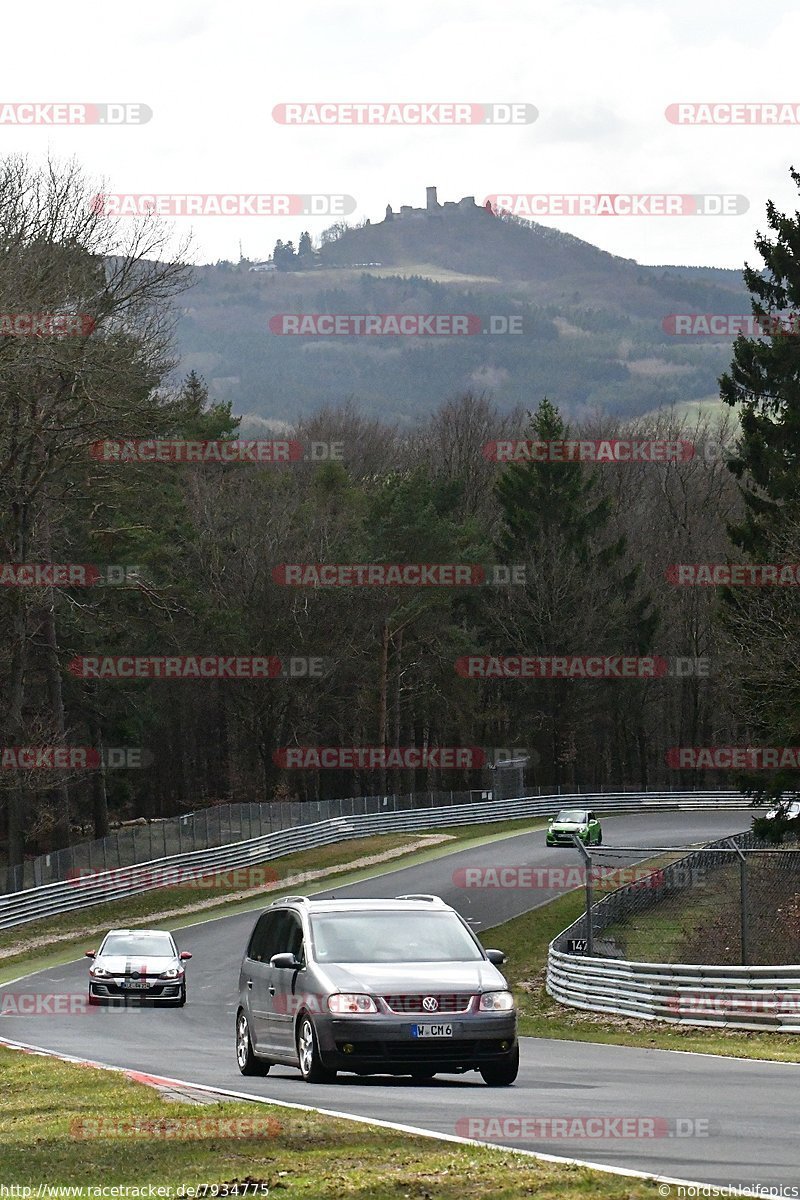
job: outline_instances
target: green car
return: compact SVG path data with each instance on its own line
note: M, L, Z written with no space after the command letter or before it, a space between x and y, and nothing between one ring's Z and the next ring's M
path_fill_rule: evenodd
M550 819L546 835L546 846L573 845L573 834L576 834L585 845L602 845L602 832L600 823L593 811L569 808L561 810L555 817Z

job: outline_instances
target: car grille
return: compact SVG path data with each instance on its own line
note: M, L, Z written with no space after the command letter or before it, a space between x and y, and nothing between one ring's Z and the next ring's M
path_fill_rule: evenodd
M463 1013L469 1011L473 998L471 994L428 994L411 995L391 995L383 997L384 1002L391 1011L397 1013L413 1013L417 1014L444 1013ZM432 995L437 1002L437 1008L427 1009L423 1006L423 1000Z
M101 980L92 980L93 983L108 986L120 988L122 984L128 981L146 984L147 990L164 986L175 986L180 984L182 980L176 979L162 980L155 976L147 978L141 977L137 980L131 980L130 977L122 976L116 979Z

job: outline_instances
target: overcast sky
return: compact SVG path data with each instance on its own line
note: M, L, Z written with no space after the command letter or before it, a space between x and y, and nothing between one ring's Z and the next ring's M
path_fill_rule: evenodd
M647 0L400 0L390 5L362 0L295 0L286 6L229 0L78 6L39 0L33 8L10 6L4 9L2 102L41 101L142 102L154 110L149 123L122 127L0 127L3 153L22 151L34 158L75 156L115 193L342 193L356 197L356 218L382 219L385 205L423 204L425 185L437 184L440 200L500 193L672 192L746 195L751 205L745 215L721 217L561 217L541 221L640 262L740 266L745 258L756 263L753 234L764 227L767 197L786 210L798 207L787 167L800 161L800 129L792 126L696 127L669 124L663 111L678 101L800 101L797 59L800 42L800 7L739 0L674 0L664 8ZM295 127L276 124L271 110L282 101L528 102L540 112L535 123L511 127ZM246 257L266 258L278 237L296 239L303 227L318 235L331 218L209 217L175 223L180 232L192 227L196 262L238 258L240 238Z

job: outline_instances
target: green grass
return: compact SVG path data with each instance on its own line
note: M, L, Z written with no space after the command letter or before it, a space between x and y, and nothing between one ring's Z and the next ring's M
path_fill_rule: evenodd
M424 263L407 263L377 268L363 268L349 269L340 267L333 269L315 271L311 278L314 284L331 281L330 286L341 286L345 283L351 284L365 274L384 279L422 277L438 283L465 283L475 285L489 284L495 285L501 282L497 276L489 275L478 275L455 271L440 265Z
M481 931L482 943L502 949L510 958L503 970L516 996L520 1014L519 1032L528 1036L722 1055L745 1058L759 1058L800 1063L800 1035L791 1034L682 1026L585 1011L560 1005L544 990L548 947L554 937L580 916L584 906L584 893L580 889L495 928Z
M164 1100L158 1092L117 1073L72 1065L0 1048L0 1075L4 1083L0 1125L3 1185L144 1186L151 1184L174 1189L201 1184L248 1183L266 1183L270 1196L296 1200L458 1200L467 1196L482 1200L647 1200L658 1195L656 1183L609 1175L581 1167L544 1162L505 1151L452 1144L273 1105L227 1101L200 1105ZM230 1131L200 1138L188 1136L198 1122L243 1120L263 1121L261 1136L230 1136ZM96 1121L126 1123L115 1136L82 1136L80 1131L97 1129ZM324 1089L317 1089L308 1102L330 1103Z
M88 949L98 934L111 927L137 927L154 920L165 921L158 915L169 912L169 928L176 929L214 917L255 910L283 894L305 890L319 891L334 882L342 886L391 870L414 865L448 853L545 827L545 820L526 819L402 833L394 833L346 841L281 857L263 866L274 869L280 878L323 869L326 873L306 886L296 883L239 899L236 889L224 888L171 887L160 888L121 900L111 901L0 931L0 984L25 972L74 960L76 950ZM384 864L353 870L352 864L359 859L416 843L424 834L446 834L450 840L423 850L411 851ZM217 902L197 911L196 904L218 896Z
M604 939L613 939L619 946L625 958L633 961L686 962L698 961L711 963L715 960L710 948L698 958L692 957L688 949L689 944L712 926L722 907L733 897L735 905L738 889L738 865L715 869L709 881L697 884L693 888L666 897L651 907L605 928L602 935ZM735 932L735 949L738 954L739 933L738 928ZM735 955L730 961L734 964L740 960Z
M718 424L726 418L731 419L732 411L720 398L718 394L711 394L707 396L693 400L679 401L671 405L665 405L642 415L639 419L643 424L649 419L654 422L667 411L673 412L677 419L686 421L688 425L693 425L696 421L711 418L713 423Z

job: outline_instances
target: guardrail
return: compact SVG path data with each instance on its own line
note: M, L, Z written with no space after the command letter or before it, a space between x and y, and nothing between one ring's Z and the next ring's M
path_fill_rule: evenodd
M166 818L141 818L109 833L106 837L82 841L50 851L0 871L0 895L68 880L82 869L93 871L127 867L165 857L210 849L334 818L438 807L514 798L523 792L523 783L511 788L503 770L496 769L492 789L423 791L414 793L350 797L322 800L216 804L196 811ZM602 792L640 794L640 789L625 783L615 788L600 788ZM557 803L551 791L540 787L534 793ZM596 795L592 788L578 788L578 793ZM657 791L664 786L660 783L650 790ZM575 791L567 793L574 802ZM535 798L533 789L526 798ZM664 791L673 790L672 782Z
M281 801L217 804L193 812L149 820L143 817L116 829L103 838L82 841L44 853L0 872L0 895L72 879L76 872L87 868L91 871L127 867L165 857L210 849L333 818L473 802L491 798L492 792L430 791L399 795L363 796L314 801Z
M753 967L647 963L614 959L586 958L555 951L550 947L546 990L556 1000L571 1007L644 1019L656 1019L678 1024L749 1029L774 1029L786 1032L800 1032L800 965Z
M800 1032L800 964L761 966L653 963L567 952L568 940L586 937L586 913L555 937L549 948L546 990L558 1002L579 1009L684 1025ZM719 849L735 845L755 853L764 846L749 831L690 853L658 872L655 886L643 888L635 883L618 888L592 907L592 925L599 933L630 911L630 902L643 895L648 908L682 887L669 878L673 871L689 877L694 866L719 867ZM797 851L770 851L787 860L781 866L796 868Z
M177 879L249 867L268 862L288 854L351 839L396 831L411 831L549 815L555 808L577 804L601 812L748 808L750 802L739 792L665 792L615 793L544 796L474 802L436 808L401 810L387 813L339 817L201 851L163 857L129 867L105 870L86 876L0 896L0 929L163 887L168 872L175 871Z

